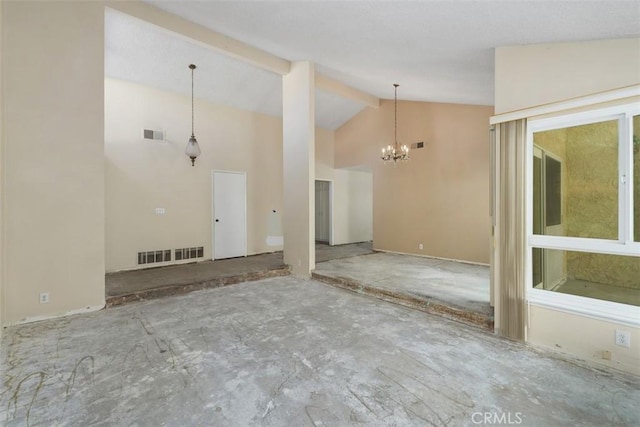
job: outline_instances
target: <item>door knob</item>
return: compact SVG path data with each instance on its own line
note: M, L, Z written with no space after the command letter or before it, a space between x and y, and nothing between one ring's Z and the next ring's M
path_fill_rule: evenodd
M215 222L219 222L219 219L216 219Z

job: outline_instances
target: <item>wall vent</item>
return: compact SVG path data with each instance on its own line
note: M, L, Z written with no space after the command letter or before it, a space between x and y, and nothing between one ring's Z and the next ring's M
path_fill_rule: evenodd
M156 250L154 251L138 252L138 265L144 264L148 264L171 261L171 250Z
M143 138L146 139L164 141L164 132L162 131L157 130L143 129Z
M413 149L420 149L424 147L424 142L417 142L412 144L411 144L410 148Z
M204 258L204 247L192 247L190 248L185 248L175 249L175 261L190 259L199 258Z

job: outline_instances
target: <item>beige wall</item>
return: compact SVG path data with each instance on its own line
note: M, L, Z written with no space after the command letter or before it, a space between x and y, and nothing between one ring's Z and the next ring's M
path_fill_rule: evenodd
M495 84L495 106L498 113L533 107L541 104L578 97L640 83L640 39L626 39L549 45L515 46L496 49ZM558 349L579 358L615 366L621 369L637 373L640 365L640 352L638 348L640 337L640 328L627 326L622 327L614 322L565 312L553 309L532 306L527 329L527 341L533 344ZM631 349L614 346L615 329L622 329L631 331ZM611 349L613 363L601 359L603 349Z
M408 144L424 140L425 148L411 151L409 163L399 165L383 164L380 158L381 148L392 142L394 137L394 101L383 101L379 109L367 108L336 131L335 152L335 166L339 168L362 166L370 168L373 174L373 233L374 247L378 249L484 263L489 263L489 240L490 232L489 203L489 138L488 121L493 112L493 107L434 103L398 102L398 138L400 142ZM418 250L421 242L424 246L424 250Z
M292 275L307 277L315 266L315 229L314 225L315 189L315 94L314 86L315 76L315 67L312 62L293 62L289 74L283 76L282 82L283 90L283 153L284 213L283 226L285 243L284 250L284 262L291 267Z
M499 47L495 52L495 110L497 114L513 111L632 85L640 83L640 38L603 40L575 43L562 43Z
M105 82L106 264L107 271L139 268L136 256L139 251L204 246L205 259L212 257L211 170L243 171L247 173L247 246L249 255L282 250L282 245L269 237L282 237L283 189L282 164L282 119L214 104L196 98L195 111L195 132L203 152L193 168L183 151L190 132L190 98L139 84L108 78ZM361 171L333 171L334 132L316 127L315 134L316 169L318 178L333 180L337 195L347 199L349 203L334 203L334 236L337 243L348 243L362 239L361 227L366 227L366 202L359 202L363 197ZM161 130L167 135L165 143L142 139L142 128ZM165 208L165 215L156 215L155 208ZM363 217L362 225L354 226Z
M195 133L203 152L193 168L184 151L191 129L190 98L121 80L105 79L105 128L107 271L137 268L137 251L203 246L205 258L212 258L212 170L247 172L247 252L252 254L281 250L282 246L270 246L266 238L280 234L283 203L282 198L282 122L277 118L214 104L195 99ZM163 142L142 139L142 128L163 130L167 138ZM156 215L155 208L165 208L165 215Z
M587 361L603 364L636 374L640 374L640 365L639 361L640 349L640 329L578 315L532 305L529 310L530 326L528 330L528 341L535 344L549 349L578 357ZM629 331L631 347L627 348L615 345L614 339L616 330ZM610 351L612 360L603 359L603 351Z
M103 133L104 117L103 100L104 50L103 5L91 2L2 2L2 59L4 119L3 140L4 160L3 164L4 212L3 246L6 250L4 256L3 325L104 306L104 182ZM39 304L40 292L50 292L50 304Z
M4 312L3 307L4 295L4 277L5 271L4 264L4 219L3 215L4 203L4 173L5 169L3 152L5 143L4 130L5 132L4 121L4 90L3 67L3 55L1 54L4 50L3 43L4 38L3 35L4 30L3 15L4 6L0 3L0 338L3 330L2 325L4 324L3 317Z

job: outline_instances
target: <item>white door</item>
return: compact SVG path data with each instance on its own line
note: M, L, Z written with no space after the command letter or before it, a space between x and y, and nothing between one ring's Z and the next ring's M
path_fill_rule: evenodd
M241 172L224 172L214 171L213 178L213 259L220 259L246 256L246 174Z
M315 180L315 240L321 242L330 243L330 181L321 181Z

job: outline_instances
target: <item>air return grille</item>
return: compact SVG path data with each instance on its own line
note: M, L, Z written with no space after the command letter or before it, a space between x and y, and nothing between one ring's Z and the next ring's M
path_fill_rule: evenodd
M175 259L176 261L188 259L199 258L204 258L203 247L193 247L191 248L185 248L175 249Z
M147 264L171 261L171 250L158 250L154 251L138 252L138 264Z
M164 139L164 132L159 130L157 130L143 129L143 138L146 139L163 141Z

